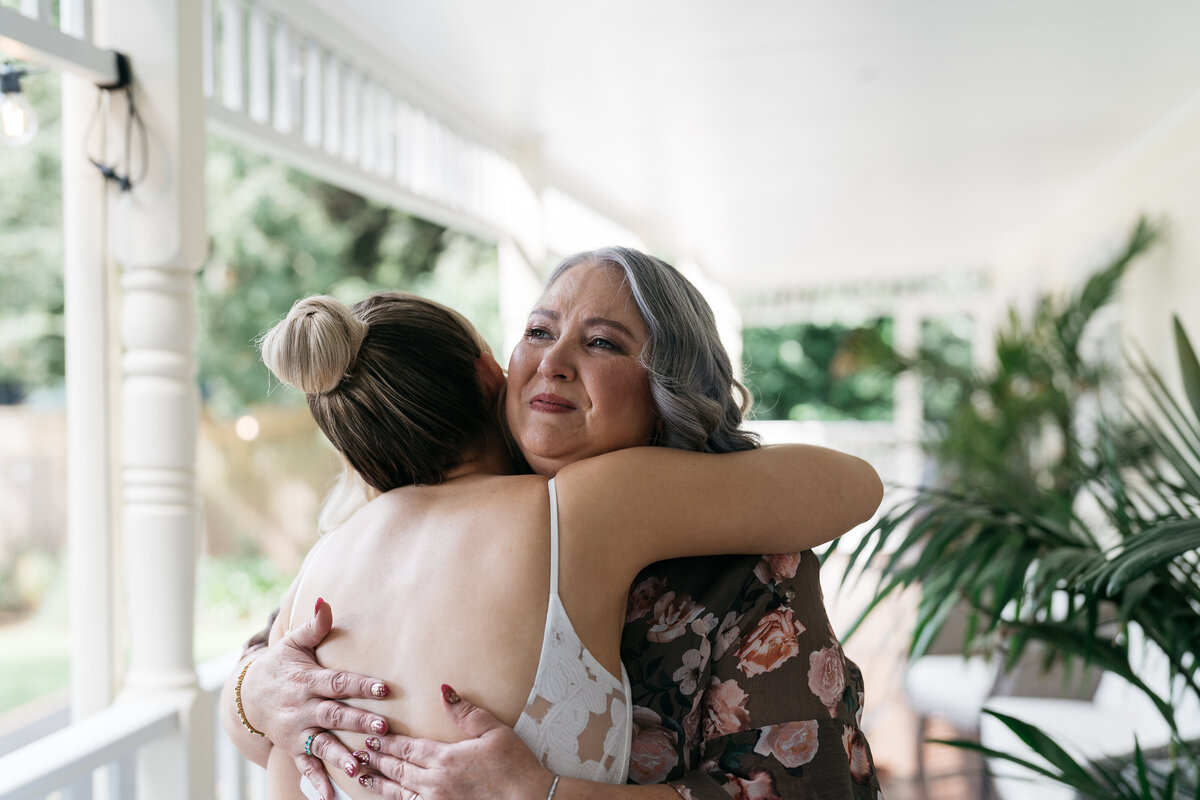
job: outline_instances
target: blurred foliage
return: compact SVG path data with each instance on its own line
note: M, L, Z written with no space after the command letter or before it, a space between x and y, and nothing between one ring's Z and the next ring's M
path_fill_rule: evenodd
M197 607L203 609L206 616L215 615L223 619L244 619L265 620L267 611L278 606L279 600L295 575L282 572L270 560L251 555L221 557L207 556L200 561L197 579Z
M0 622L9 617L21 616L34 610L57 577L60 565L55 555L40 547L24 546L6 554L0 561Z
M1089 487L1118 543L1105 549L1088 548L1086 523L1074 516L1063 531L1085 545L1046 552L1035 566L1028 591L1042 604L1051 592L1069 597L1071 611L1064 619L1045 615L1017 619L1007 624L1018 645L1032 640L1061 658L1073 657L1120 675L1152 702L1172 732L1167 744L1143 753L1144 741L1135 743L1133 752L1095 761L1079 760L1034 724L988 711L1048 763L1034 764L1010 754L987 749L974 742L948 742L1020 764L1095 800L1170 800L1200 797L1200 743L1184 739L1175 714L1200 700L1200 680L1196 670L1200 644L1200 363L1178 318L1173 323L1186 404L1175 397L1157 372L1140 358L1133 365L1145 397L1123 404L1130 423L1124 430L1102 424L1098 441L1091 449L1097 460ZM1139 673L1132 665L1141 659L1125 631L1133 624L1165 655L1170 682ZM1013 521L1035 531L1043 524L1034 518Z
M862 560L879 566L881 582L865 615L894 590L917 584L921 591L910 649L914 657L922 655L952 611L965 605L969 616L964 651L992 639L1003 643L1007 667L1014 665L1031 642L1041 649L1044 664L1086 664L1120 675L1150 700L1173 732L1164 760L1137 752L1110 762L1079 763L1031 725L1006 717L1000 720L1051 764L1032 768L1093 798L1170 798L1195 792L1200 747L1180 740L1174 714L1183 693L1200 700L1196 668L1200 626L1200 365L1178 321L1174 322L1188 407L1177 401L1144 359L1133 364L1143 398L1109 410L1101 401L1118 387L1114 365L1096 357L1089 344L1096 315L1114 296L1129 267L1159 239L1159 229L1142 218L1133 228L1122 251L1067 298L1043 295L1028 316L1013 312L996 339L994 366L964 370L927 351L898 365L960 385L963 399L927 442L939 465L939 485L922 488L884 513L847 562L847 578ZM1153 689L1151 676L1139 674L1128 630L1134 626L1164 653L1177 693Z
M1026 596L1028 572L1045 557L1065 547L1067 561L1102 548L1092 531L1071 529L1077 496L1095 477L1097 459L1090 446L1098 436L1097 410L1101 393L1116 380L1112 365L1085 356L1087 325L1112 298L1129 266L1158 239L1158 231L1141 219L1113 261L1090 277L1079 291L1064 299L1044 294L1027 317L1012 311L1007 326L996 332L994 364L986 368L965 368L948 362L939 351L923 349L912 359L893 354L897 369L911 369L944 382L958 383L963 398L943 424L931 426L925 444L938 464L938 486L920 487L912 498L886 510L850 560L878 557L884 576L876 601L899 587L917 583L923 587L912 648L920 656L956 603L966 602L973 608L972 623L992 632L1004 623L1001 614L1010 603L1016 604L1015 616L1036 612L1042 599Z
M493 246L320 181L269 159L213 138L207 160L210 255L201 272L197 301L200 325L198 350L202 391L214 414L225 417L266 398L270 386L253 344L259 335L285 313L296 298L326 292L353 303L372 291L398 289L424 294L458 308L476 323L489 341L499 343L498 290ZM31 390L61 385L64 373L64 329L60 79L54 72L27 77L22 85L41 122L37 137L26 147L0 149L0 302L0 403L19 403Z
M953 368L964 373L971 369L972 362L971 353L973 320L966 316L922 320L921 335L921 347L924 352L938 354L938 358ZM922 377L923 419L928 422L947 423L963 400L964 388L961 382L951 379L942 379L931 375Z
M493 246L315 179L279 163L217 139L211 139L208 160L210 256L201 273L198 301L201 336L199 351L201 385L211 413L225 418L265 399L271 384L254 345L258 337L286 313L296 299L311 294L330 294L350 304L375 291L401 289L426 295L459 309L476 323L489 341L498 341L498 293ZM301 402L296 393L278 393L279 402Z
M753 416L761 420L891 420L893 377L877 354L880 349L890 350L891 319L875 319L855 328L835 323L827 325L795 324L772 327L751 327L743 330L746 381L754 399Z
M40 119L40 129L31 143L20 147L0 147L0 403L17 403L32 389L54 386L60 382L64 372L62 237L61 122L60 77L52 71L25 77L22 82L23 92Z

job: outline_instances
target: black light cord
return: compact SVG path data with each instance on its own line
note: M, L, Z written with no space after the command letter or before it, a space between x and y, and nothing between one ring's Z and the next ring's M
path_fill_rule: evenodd
M97 168L105 180L115 183L122 192L127 192L144 179L148 171L149 148L145 124L137 108L129 61L122 53L114 53L117 65L118 79L115 83L97 86L103 93L98 95L96 108L89 123L84 142L85 156L90 163ZM119 171L117 164L108 164L90 154L90 144L97 121L105 104L105 98L118 90L125 94L127 109L124 131L124 175ZM141 155L141 168L136 177L133 176L133 136L135 128L139 134Z

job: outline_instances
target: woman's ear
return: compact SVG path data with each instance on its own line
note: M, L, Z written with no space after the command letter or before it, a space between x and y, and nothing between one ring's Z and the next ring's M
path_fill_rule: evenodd
M476 366L479 384L486 397L490 400L496 398L505 385L506 380L503 370L490 352L484 351L477 357Z

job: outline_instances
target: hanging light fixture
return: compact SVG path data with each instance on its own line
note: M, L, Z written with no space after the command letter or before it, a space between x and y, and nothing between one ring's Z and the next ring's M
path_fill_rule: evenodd
M24 70L18 69L10 64L0 65L0 90L2 94L0 101L0 139L10 146L17 146L25 144L32 140L38 129L38 120L36 114L21 90L20 78L28 73Z

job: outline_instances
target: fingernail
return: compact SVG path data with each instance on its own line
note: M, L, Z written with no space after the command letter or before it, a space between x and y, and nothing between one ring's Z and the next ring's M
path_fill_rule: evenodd
M448 685L444 684L441 687L441 691L445 702L451 705L457 704L461 699L454 689Z
M358 769L359 764L355 761L347 761L344 765L344 769L349 777L354 777Z
M386 732L386 725L384 721L380 720L375 720L370 723L370 727L373 731L377 733L382 734Z
M389 693L389 689L387 685L383 683L376 683L371 686L370 692L373 696L382 698L387 696Z
M374 777L370 775L364 775L359 778L359 783L365 788L372 788L374 784Z
M353 756L357 759L359 763L364 764L364 765L369 763L369 753L361 750L353 752Z
M372 750L379 751L381 748L381 743L379 739L374 737L368 737L365 742L367 747Z
M314 609L314 613L318 612L325 601L320 596L316 601Z

